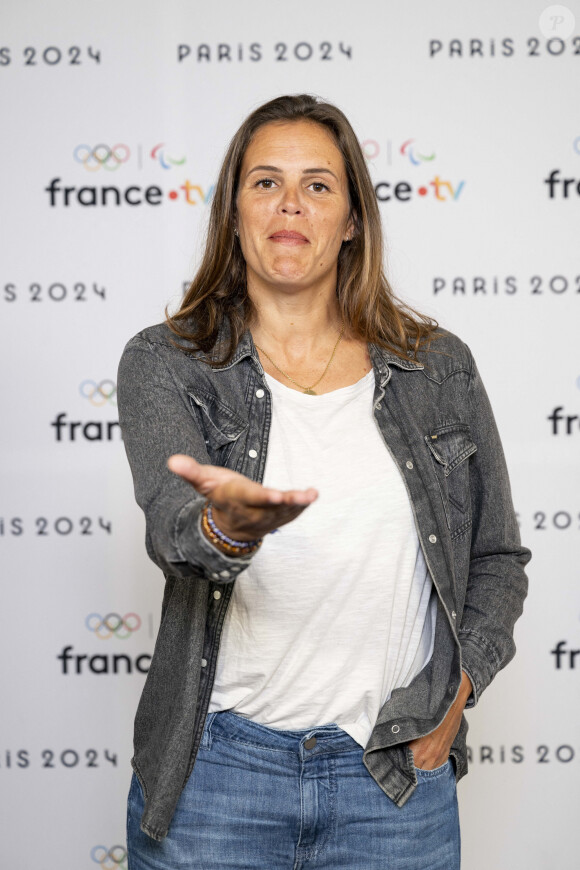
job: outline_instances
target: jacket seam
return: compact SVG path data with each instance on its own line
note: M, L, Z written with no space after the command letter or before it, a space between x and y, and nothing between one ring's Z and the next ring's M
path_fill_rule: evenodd
M458 634L460 641L462 636L467 636L468 640L474 639L476 643L485 649L493 658L493 664L495 668L500 669L502 662L501 658L494 646L491 645L488 640L473 629L467 628L460 629Z
M465 521L456 529L451 533L451 539L452 541L462 535L472 527L472 519L470 518Z

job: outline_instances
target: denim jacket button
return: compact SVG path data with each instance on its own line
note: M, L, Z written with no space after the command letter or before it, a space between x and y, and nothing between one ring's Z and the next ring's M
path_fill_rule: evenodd
M392 726L391 730L393 734L399 733L400 729L400 726L395 724L395 725Z
M217 600L221 599L222 595L220 591L219 590L215 590L213 593L213 597L216 601Z
M212 572L211 575L212 578L217 580L218 578L219 580L219 574L216 572Z
M429 542L431 543L435 543L437 542L437 538L436 535L432 534L429 537Z
M256 450L255 449L251 449L248 451L248 455L252 458L256 458L258 454Z
M208 659L202 658L201 661L201 667L204 668L206 667L208 663L207 660Z
M220 571L220 577L225 578L229 578L231 574L231 572L227 569L223 569L225 570ZM215 593L214 596L215 598Z
M414 466L412 461L407 459L406 466L409 470L413 469Z
M452 618L455 619L456 619L456 613L457 612L453 611L451 613Z
M264 397L265 393L263 389L258 389L255 394L257 398L261 398Z

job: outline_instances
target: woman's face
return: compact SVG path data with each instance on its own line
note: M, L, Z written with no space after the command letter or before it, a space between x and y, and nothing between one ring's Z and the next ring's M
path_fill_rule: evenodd
M350 237L352 229L347 179L342 156L329 132L321 125L307 121L273 122L260 127L247 149L242 163L237 199L237 225L242 251L246 262L248 290L276 290L285 292L309 288L336 288L337 259L342 243Z

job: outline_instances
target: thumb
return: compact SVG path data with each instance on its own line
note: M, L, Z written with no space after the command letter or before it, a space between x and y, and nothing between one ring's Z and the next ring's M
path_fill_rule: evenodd
M170 470L176 474L192 482L198 479L199 471L201 467L199 463L191 457L181 454L176 454L169 457L167 465Z
M228 469L210 465L203 465L199 463L191 457L181 454L175 454L168 459L167 465L170 470L184 479L203 495L206 495L218 485L233 475Z

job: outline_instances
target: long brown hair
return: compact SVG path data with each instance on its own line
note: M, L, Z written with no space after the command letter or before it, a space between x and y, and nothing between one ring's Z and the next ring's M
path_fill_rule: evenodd
M170 317L166 311L167 323L175 335L192 343L194 349L212 354L212 362L217 365L229 362L252 314L252 305L247 292L245 263L239 241L234 232L236 216L236 199L241 167L245 152L257 130L265 124L306 120L322 125L330 132L343 158L347 177L354 229L352 240L342 244L338 259L337 297L340 311L352 334L367 342L372 342L406 359L415 354L432 336L438 323L408 307L394 295L383 269L383 240L380 216L375 193L358 140L346 116L335 106L310 95L289 95L272 99L249 115L233 137L221 167L212 202L205 249L201 264L176 313ZM219 333L227 338L223 346L215 348Z

